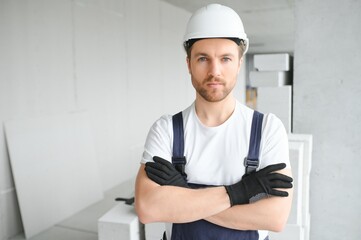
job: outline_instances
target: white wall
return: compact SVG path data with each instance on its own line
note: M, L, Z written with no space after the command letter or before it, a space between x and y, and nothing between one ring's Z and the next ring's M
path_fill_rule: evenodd
M193 93L185 63L185 54L182 48L182 38L189 13L157 0L69 0L57 1L35 0L22 1L2 0L0 7L0 122L12 119L82 110L89 110L95 137L98 163L104 191L136 175L145 138L150 126L161 114L168 113L173 114L189 105L193 99ZM0 129L0 239L3 240L19 232L22 228L2 125Z
M294 133L312 133L314 141L311 180L310 204L311 216L311 240L325 239L332 240L341 239L356 240L361 238L360 222L361 210L361 176L360 172L361 168L361 126L360 122L361 116L361 52L360 48L361 38L361 30L360 26L361 18L361 1L347 0L341 2L336 0L322 1L303 0L296 2L296 37L294 63Z

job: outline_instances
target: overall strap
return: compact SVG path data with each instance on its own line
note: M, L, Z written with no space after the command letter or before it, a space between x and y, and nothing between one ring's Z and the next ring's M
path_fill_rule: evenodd
M186 159L184 155L184 138L183 121L182 112L180 112L172 116L173 130L173 149L172 164L174 165L178 172L180 172L183 177L186 178L187 176L185 172L185 169Z
M248 174L256 170L259 165L259 151L261 138L262 128L263 114L257 111L254 111L253 116L251 130L251 134L250 138L248 155L244 160L244 164L246 169L244 173Z

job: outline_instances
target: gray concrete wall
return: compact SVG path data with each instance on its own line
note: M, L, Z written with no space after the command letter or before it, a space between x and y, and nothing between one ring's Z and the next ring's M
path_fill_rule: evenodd
M350 240L356 240L361 239L360 219L361 215L361 126L361 26L361 0L348 0L342 1L332 0L326 1L296 0L295 10L296 18L296 27L294 63L294 133L311 133L314 137L314 145L310 200L311 208L311 240L318 240L322 239L333 240L345 239Z

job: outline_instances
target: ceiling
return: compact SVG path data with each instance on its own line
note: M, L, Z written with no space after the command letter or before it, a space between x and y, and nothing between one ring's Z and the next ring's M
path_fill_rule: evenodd
M218 3L231 7L239 14L243 22L247 34L250 41L249 53L265 53L286 52L292 54L294 50L294 0L220 0ZM193 12L199 8L210 3L215 3L211 0L162 0L164 1L188 11Z

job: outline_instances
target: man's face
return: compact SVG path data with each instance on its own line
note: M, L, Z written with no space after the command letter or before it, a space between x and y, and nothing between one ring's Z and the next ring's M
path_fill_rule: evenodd
M197 93L197 97L201 97L208 102L218 102L223 100L230 94L236 83L241 64L241 60L239 56L239 50L237 44L231 40L227 39L204 39L198 41L193 44L191 52L191 56L187 61L189 71L191 75L192 83Z

